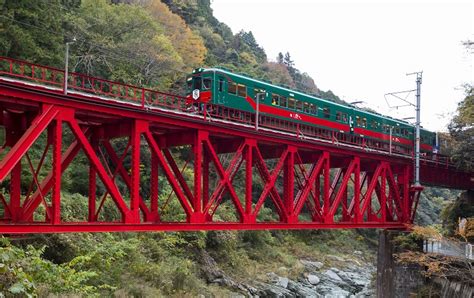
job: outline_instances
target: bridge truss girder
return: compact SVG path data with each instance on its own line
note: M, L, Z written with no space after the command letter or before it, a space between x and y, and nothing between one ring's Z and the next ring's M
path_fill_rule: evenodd
M225 135L203 126L176 128L171 132L149 119L129 116L114 122L92 120L73 107L43 102L36 111L16 113L8 109L3 109L1 119L7 133L6 145L9 149L0 161L0 182L8 180L9 189L0 196L0 233L34 233L67 232L250 229L375 228L392 228L403 229L412 224L421 189L410 187L412 168L410 163L397 163L379 156L323 147L311 148L299 142L273 142L256 134ZM89 169L83 169L88 175L87 217L80 221L65 218L62 203L61 185L74 160L80 153L87 158ZM43 146L43 155L33 161L28 151L34 146ZM233 210L234 217L218 215L221 208ZM110 204L118 211L114 219L109 214ZM170 217L169 205L174 201L175 215ZM120 153L114 142L118 142L126 147ZM25 181L25 171L31 173L31 181ZM143 169L142 163L149 165L151 169ZM42 134L47 136L45 142L41 142Z

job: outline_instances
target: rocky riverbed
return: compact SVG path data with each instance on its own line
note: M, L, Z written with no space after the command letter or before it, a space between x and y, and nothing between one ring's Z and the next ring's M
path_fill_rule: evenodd
M243 281L237 281L228 276L225 272L217 268L216 264L209 255L205 254L202 259L208 264L205 273L208 282L218 284L236 290L234 297L308 297L371 297L375 295L375 291L372 286L373 277L376 273L376 267L362 257L360 252L355 251L353 255L345 257L333 256L328 256L322 261L306 259L302 259L298 260L302 267L301 273L297 276L290 277L285 273L286 267L279 268L277 272L269 272L254 279Z

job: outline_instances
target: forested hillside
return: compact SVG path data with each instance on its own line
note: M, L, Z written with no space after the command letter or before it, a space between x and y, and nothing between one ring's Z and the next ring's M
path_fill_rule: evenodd
M324 268L341 266L347 258L358 257L354 262L373 263L376 231L271 231L116 234L65 234L32 236L8 239L0 237L0 296L31 296L64 295L104 296L195 296L199 294L210 296L229 296L232 292L253 292L241 284L256 279L265 279L267 273L275 272L280 276L297 279L306 274L305 260L324 260ZM209 0L69 0L0 0L0 55L63 68L66 42L70 43L70 64L73 71L159 90L183 94L185 76L194 68L205 66L220 66L335 101L342 102L333 92L320 90L313 79L302 70L298 69L290 54L283 47L278 57L268 57L251 32L235 32L214 17ZM80 155L75 164L65 173L62 196L63 215L70 218L83 218L87 213L87 187L86 158ZM443 202L454 197L452 192L435 190L427 193L421 202L425 209L420 216L422 223L436 223ZM464 151L460 141L456 153L462 161ZM231 210L223 210L218 216L234 216ZM105 204L109 214L112 219L116 210ZM8 180L0 185L0 192L6 192ZM167 217L177 216L171 204ZM123 148L124 143L119 140L112 145ZM461 123L465 117L460 115L454 123ZM463 137L464 129L453 128ZM175 155L185 157L185 152L176 151ZM40 155L39 151L31 153L33 157ZM193 181L188 172L186 178ZM25 170L25 176L32 175Z

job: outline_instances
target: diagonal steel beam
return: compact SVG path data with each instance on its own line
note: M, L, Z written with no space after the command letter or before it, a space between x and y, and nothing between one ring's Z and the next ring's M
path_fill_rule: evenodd
M54 184L53 181L53 174L51 170L50 173L44 178L40 188L36 190L33 194L28 200L24 202L23 207L23 212L21 216L21 220L26 220L30 219L34 212L41 202L41 194L46 194L50 191ZM81 147L77 140L71 144L62 156L61 163L61 174L65 171L78 153ZM88 131L85 131L86 135L88 135Z
M294 213L297 217L299 215L303 206L307 199L309 194L312 190L314 182L315 182L316 178L319 178L324 162L328 162L328 153L324 152L320 157L315 165L313 166L311 171L309 177L307 177L304 185L299 197L297 197L297 204L296 204Z
M350 177L359 165L359 160L356 156L354 159L352 159L343 177L341 185L332 204L329 213L329 214L325 215L330 217L328 218L333 218L337 210L339 204L343 197L344 193L347 189L347 185Z
M145 130L144 135L151 149L156 156L157 160L162 168L164 173L176 195L187 216L188 222L193 211L188 199L186 197L180 187L168 165L166 162L165 158L162 153L160 148L154 138L148 127L148 129Z
M204 139L205 146L208 151L209 155L212 160L219 175L221 179L225 184L238 213L241 221L244 221L245 216L243 208L241 203L233 187L231 182L218 157L216 152L213 147L208 137Z
M59 113L55 106L50 105L45 107L39 115L37 115L29 127L20 139L16 143L11 149L8 153L0 162L0 183L4 181L4 180L13 168L17 164L32 145L55 117Z
M102 143L113 164L118 168L119 174L122 178L129 189L130 189L132 184L130 176L123 166L123 162L120 162L120 160L112 146L109 140L104 140ZM150 215L150 212L142 197L140 195L139 197L139 206L144 215L146 220Z
M79 126L77 122L73 117L69 117L66 121L70 127L73 133L79 142L84 152L91 162L105 186L122 215L122 220L127 223L129 223L134 220L133 214L131 214L117 187L114 183L110 178L101 162L87 138Z
M225 177L232 182L241 165L243 161L242 156L243 151L247 144L242 143L237 150L234 155L228 167L225 172ZM226 179L221 179L215 189L210 199L207 203L204 210L204 214L207 214L213 205L217 203L217 206L222 199L222 196L224 192L227 185Z
M266 184L256 204L255 203L254 215L255 217L259 213L260 209L269 193L276 207L281 219L284 219L286 216L285 208L282 200L279 195L277 189L276 191L275 183L281 170L288 155L288 150L285 150L281 156L277 164L273 170L271 174L270 174L259 149L256 147L256 156L257 168L259 171L262 178Z
M364 196L363 197L363 204L360 213L363 214L365 213L368 207L371 202L371 197L374 190L378 181L380 174L384 167L384 163L380 163L377 167L372 176L367 189Z

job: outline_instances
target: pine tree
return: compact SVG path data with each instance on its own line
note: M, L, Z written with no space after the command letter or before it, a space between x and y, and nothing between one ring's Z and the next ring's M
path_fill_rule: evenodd
M291 59L290 53L288 52L287 51L284 57L284 61L283 59L285 65L287 66L289 70L294 67L294 61L292 60Z
M284 57L282 53L283 52L279 52L277 58L277 63L280 64L284 64Z

